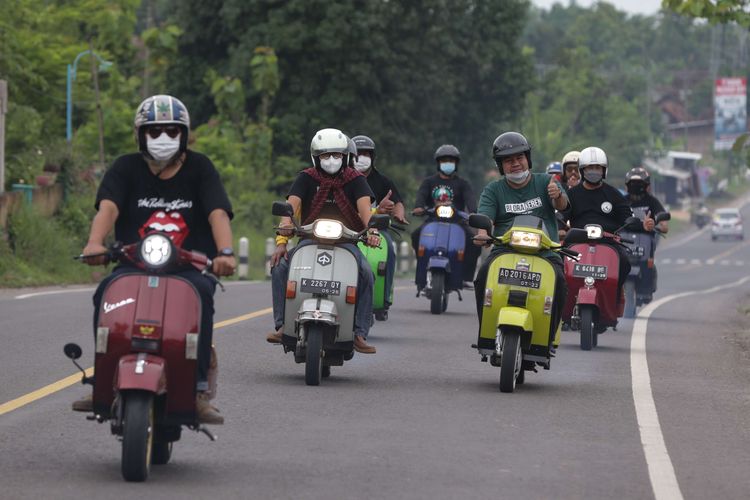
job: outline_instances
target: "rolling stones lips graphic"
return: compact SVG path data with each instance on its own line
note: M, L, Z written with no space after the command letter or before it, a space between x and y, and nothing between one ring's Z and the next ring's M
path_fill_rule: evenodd
M142 239L146 234L157 231L165 233L173 242L177 247L181 247L184 240L189 235L189 229L185 221L179 212L172 212L168 213L163 211L155 211L139 231L139 233Z

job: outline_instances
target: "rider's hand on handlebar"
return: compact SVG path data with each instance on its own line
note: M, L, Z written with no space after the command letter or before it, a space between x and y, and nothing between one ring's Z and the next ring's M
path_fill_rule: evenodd
M294 235L293 231L294 225L290 223L282 221L279 225L277 230L277 234L286 237L290 237Z
M472 239L474 245L479 246L489 246L492 240L485 230L479 229L477 234Z
M422 207L417 207L412 210L412 214L417 216L422 215L425 213L425 209Z
M276 248L270 259L270 263L271 267L275 267L279 263L282 258L286 258L288 254L287 249L287 244L279 244Z
M379 247L380 243L380 236L378 232L373 232L373 230L370 230L367 235L367 237L365 243L367 246L374 247Z
M82 260L87 264L92 266L99 265L107 265L108 260L106 255L98 255L94 257L84 257L88 255L104 254L108 252L108 248L103 245L98 243L93 243L89 242L85 247L82 252L83 257Z
M236 266L236 261L234 256L218 256L213 259L212 268L214 274L218 276L231 276L235 272Z

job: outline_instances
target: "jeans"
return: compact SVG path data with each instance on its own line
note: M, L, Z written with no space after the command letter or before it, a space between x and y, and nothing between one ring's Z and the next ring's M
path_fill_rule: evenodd
M373 306L373 289L374 277L369 263L356 245L349 243L342 243L336 245L352 252L357 259L358 265L357 300L355 307L354 332L356 336L367 337L372 322ZM287 258L280 259L277 265L271 269L273 312L275 328L279 330L284 324L286 297L286 286L289 274L289 262L294 252L299 248L316 243L312 240L308 239L302 241L289 252Z
M214 307L213 297L216 285L212 280L193 268L187 268L168 274L188 280L196 289L201 301L201 321L198 348L197 371L197 391L208 391L208 373L211 355ZM143 271L135 267L127 265L120 265L115 268L112 273L104 278L99 284L93 298L95 310L94 319L94 334L95 336L98 322L98 315L102 298L107 285L117 276L129 273L143 273Z
M552 266L555 272L555 294L553 299L552 312L552 316L550 326L550 344L553 340L562 315L562 311L565 305L567 297L567 284L565 279L563 263L561 259L557 259L549 258L548 261ZM482 319L484 296L489 268L493 260L498 256L505 253L512 253L510 249L496 246L482 265L479 270L475 281L475 296L480 329Z

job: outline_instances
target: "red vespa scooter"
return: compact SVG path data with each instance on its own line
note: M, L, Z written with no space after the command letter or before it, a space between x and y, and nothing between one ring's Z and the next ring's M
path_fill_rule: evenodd
M213 441L216 437L198 423L195 406L196 390L196 370L201 319L201 302L198 293L189 281L167 273L171 270L191 264L218 282L208 271L213 263L204 254L179 248L164 234L156 232L145 236L140 242L124 246L115 244L106 255L109 259L134 265L143 271L118 275L106 286L99 311L96 333L95 376L83 378L82 383L93 385L93 399L94 415L86 418L101 422L110 420L112 433L122 438L122 475L126 481L145 481L151 464L166 464L171 457L172 443L180 438L182 425L204 433ZM76 361L83 353L77 344L70 343L64 346L64 353L83 371Z
M590 350L598 344L598 335L610 327L616 327L618 318L623 316L625 303L624 293L617 299L617 288L619 269L619 254L611 245L626 241L617 234L622 229L641 224L638 218L630 217L624 226L614 233L605 232L600 225L586 225L584 231L572 233L565 238L565 244L572 250L579 253L581 257L578 262L565 257L565 276L568 288L568 296L566 305L563 311L563 321L569 323L571 331L580 330L580 345L582 350Z

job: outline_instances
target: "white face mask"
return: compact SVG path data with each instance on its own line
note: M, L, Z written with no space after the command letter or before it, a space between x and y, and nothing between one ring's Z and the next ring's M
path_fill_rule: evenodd
M530 170L525 170L521 172L511 173L505 174L508 180L516 184L520 184L524 182L530 174Z
M320 162L321 168L327 173L331 175L335 174L341 169L342 163L342 158L337 158L331 157L327 159L321 159Z
M371 166L372 162L371 158L363 155L364 156L359 156L355 164L355 169L360 172L365 173Z
M160 163L164 163L172 159L180 149L180 135L174 138L169 137L168 133L162 133L158 138L154 139L148 135L146 136L147 144L147 150L156 162Z

